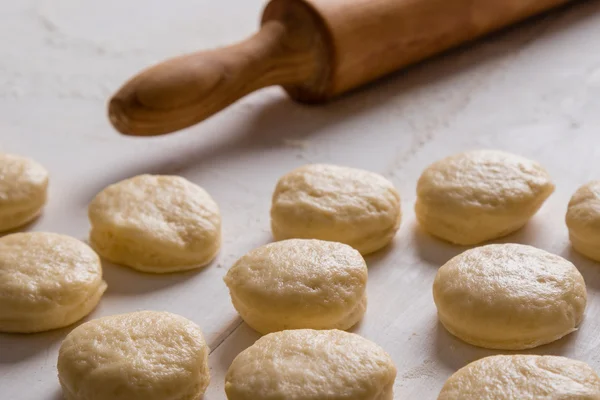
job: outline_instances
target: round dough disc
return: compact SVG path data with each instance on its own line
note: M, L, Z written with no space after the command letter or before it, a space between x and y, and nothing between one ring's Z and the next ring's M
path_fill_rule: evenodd
M102 268L99 258L93 250L82 242L70 237L52 233L35 232L11 234L0 238L0 331L29 333L49 330L67 326L79 320L90 313L95 308L106 288L106 284L102 279Z
M450 156L434 163L425 170L418 181L415 210L418 221L424 230L437 237L458 245L473 245L507 235L523 227L555 189L547 172L537 163L522 157L499 151L485 150L477 150Z
M276 240L295 238L318 239L346 243L359 251L364 255L377 251L387 245L394 237L399 227L401 218L400 197L392 183L380 175L368 171L338 166L321 164L305 165L294 170L282 177L277 184L272 200L271 217L272 232Z
M15 155L7 154L0 154L0 232L10 230L26 224L36 218L40 213L47 199L48 173L46 169L36 162L30 159Z
M582 400L600 399L600 379L590 366L582 362L555 356L521 355L500 355L483 358L468 365L458 371L446 382L439 395L438 400L515 400L557 399Z
M233 304L248 325L262 334L288 329L347 329L355 325L362 317L366 309L367 265L358 251L347 245L341 243L304 239L291 239L265 245L250 252L237 261L224 278L230 292Z
M219 250L221 242L221 218L218 206L205 190L181 177L168 176L141 175L109 186L97 195L89 206L89 217L92 227L89 240L100 255L113 262L131 267L144 272L165 273L188 270L201 267L213 260Z
M73 330L64 340L59 351L58 364L59 378L66 400L199 400L209 383L208 349L200 329L196 324L180 316L165 312L141 311L105 317L90 321Z
M378 345L355 334L337 330L289 330L266 335L236 357L228 370L225 381L225 391L229 400L278 400L283 399L306 400L340 400L344 399L363 400L392 400L396 369L390 356Z
M515 350L531 348L552 342L576 330L583 318L587 297L584 279L574 265L561 257L533 247L519 244L493 244L469 250L453 258L439 269L433 285L433 293L440 320L449 332L468 343L485 348Z
M570 200L566 217L566 222L569 229L571 243L574 249L580 253L596 261L600 261L600 181L593 181L578 189Z

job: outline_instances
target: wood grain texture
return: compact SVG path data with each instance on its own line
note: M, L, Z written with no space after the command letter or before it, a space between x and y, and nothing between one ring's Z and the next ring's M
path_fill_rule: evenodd
M322 100L336 96L402 68L516 22L567 2L567 0L353 0L306 0L323 19L332 41L331 48L334 52L331 79L324 91L317 87Z
M133 135L154 135L172 132L200 122L251 92L272 85L282 85L294 99L303 102L322 102L409 65L500 28L564 3L569 0L369 0L273 0L264 10L261 31L247 41L232 47L191 54L166 61L143 72L124 85L109 103L109 119L120 132Z
M322 64L325 52L322 46L321 35L312 11L302 3L295 3L281 11L276 3L269 8L259 32L247 40L233 46L183 55L158 64L144 71L130 80L114 95L109 104L109 117L113 125L123 134L146 136L158 135L186 128L207 118L248 94L264 87L275 85L295 86L308 84L312 87L320 87L324 68ZM268 16L277 14L277 19Z

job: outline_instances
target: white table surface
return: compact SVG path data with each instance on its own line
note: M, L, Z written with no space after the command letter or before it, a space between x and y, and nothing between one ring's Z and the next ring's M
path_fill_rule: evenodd
M397 399L434 399L449 375L472 360L498 352L474 348L450 336L438 323L430 289L437 268L464 249L438 241L417 230L413 210L416 182L422 170L433 161L451 153L474 148L495 148L514 152L542 162L556 181L557 190L526 228L501 241L531 244L573 260L586 279L589 295L587 318L579 331L558 342L530 351L537 354L561 354L586 361L600 371L600 266L572 252L563 218L568 200L578 186L600 175L600 1L591 1L574 5L417 67L323 107L313 108L293 104L277 87L250 96L202 124L178 134L150 139L126 138L115 133L107 121L105 107L109 95L130 75L151 63L182 52L230 43L246 36L256 29L262 0L21 0L0 2L0 150L34 157L51 171L50 200L41 219L27 229L61 232L85 240L89 228L85 208L94 195L108 184L141 173L179 174L206 188L220 204L223 217L223 249L215 262L200 272L155 277L105 263L108 291L90 318L143 309L168 310L190 318L203 328L211 350L212 383L204 399L224 399L223 376L234 356L259 337L240 320L232 306L222 278L230 265L245 252L270 240L269 219L270 196L279 175L308 162L329 162L372 170L390 178L401 192L404 216L400 230L391 247L369 258L368 312L356 332L382 345L392 356L399 370L395 388ZM70 328L37 335L0 335L0 398L7 400L57 400L62 397L56 375L57 349Z

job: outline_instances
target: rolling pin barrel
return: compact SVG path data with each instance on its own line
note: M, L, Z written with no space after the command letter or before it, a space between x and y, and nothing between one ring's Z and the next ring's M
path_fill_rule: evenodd
M324 25L320 30L327 39L329 56L329 65L322 65L323 70L329 71L327 85L315 87L309 99L326 100L402 68L516 22L567 2L567 0L354 0L304 0L312 8ZM274 0L271 6L284 7L299 0ZM292 97L303 100L292 91Z
M109 116L112 123L122 133L134 135L154 135L168 133L191 126L209 117L247 94L264 87L282 85L293 99L302 102L322 102L395 71L461 44L569 1L565 0L272 0L265 9L262 20L262 29L247 41L229 47L182 56L157 65L141 73L126 83L109 102Z

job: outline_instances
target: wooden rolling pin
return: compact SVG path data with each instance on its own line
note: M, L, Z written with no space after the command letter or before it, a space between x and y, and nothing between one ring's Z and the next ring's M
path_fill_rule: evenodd
M147 69L127 82L109 102L109 115L112 123L121 133L133 135L159 135L189 127L209 117L251 92L272 85L282 85L294 100L309 103L322 102L392 72L450 48L569 1L565 0L272 0L264 10L261 30L244 42L228 47L180 56Z

